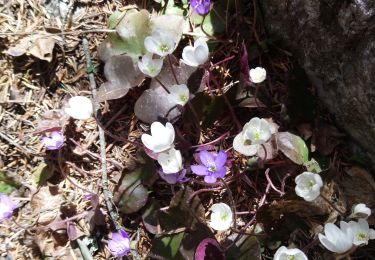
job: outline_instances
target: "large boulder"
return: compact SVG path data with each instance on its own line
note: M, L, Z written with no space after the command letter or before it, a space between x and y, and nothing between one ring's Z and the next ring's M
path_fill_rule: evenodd
M295 56L301 65L306 71L318 91L319 97L336 117L339 124L375 158L375 13L375 0L261 0L267 29L271 34L275 34L282 38L288 48Z

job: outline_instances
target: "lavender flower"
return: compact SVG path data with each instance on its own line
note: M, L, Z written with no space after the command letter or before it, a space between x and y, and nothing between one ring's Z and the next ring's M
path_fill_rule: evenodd
M210 10L211 0L190 0L190 4L193 10L200 15L204 15L208 14Z
M48 136L46 136L42 137L42 142L44 146L45 146L47 150L57 150L61 148L63 146L64 142L64 137L61 132L57 131L53 131L48 138Z
M191 165L191 170L196 174L200 176L205 176L203 180L207 183L215 183L217 179L218 178L222 178L224 177L226 173L226 169L225 165L227 160L227 156L226 152L222 151L221 151L216 155L205 150L199 153L200 165Z
M166 174L161 170L158 171L159 174L161 178L167 182L167 183L171 184L182 183L186 182L190 180L190 178L186 177L185 176L187 171L185 170L187 169L184 169L179 172L172 174Z
M127 254L130 250L130 241L129 237L125 231L124 230L120 230L115 233L112 234L112 238L108 242L108 247L111 253L116 257L122 257Z
M0 221L11 217L13 213L14 209L16 209L17 205L16 203L12 201L8 195L4 194L0 194Z

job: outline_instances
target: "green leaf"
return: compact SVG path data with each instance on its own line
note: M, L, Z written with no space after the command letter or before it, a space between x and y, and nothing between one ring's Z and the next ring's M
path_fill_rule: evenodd
M13 188L14 187L2 181L0 181L0 193L6 194L10 194L12 192Z
M277 135L277 144L280 151L284 153L284 155L290 159L290 160L299 165L302 165L308 162L308 153L309 155L308 149L303 139L300 137L296 135L292 134L288 132L279 132Z
M179 249L181 245L182 240L185 234L185 232L181 232L176 234L168 235L158 236L153 239L151 253L156 255L159 257L163 257L167 259L183 259L183 258L179 252Z
M126 47L126 53L131 56L142 56L145 52L144 41L145 37L149 34L151 29L150 24L150 14L147 10L143 9L139 11L134 9L126 12L126 13L122 19L119 23L116 28L118 34L124 42Z
M307 171L315 173L318 173L322 171L322 170L318 162L313 158L309 161L304 163L305 168L306 166Z
M35 184L36 184L39 186L44 185L49 178L52 177L54 171L54 167L51 167L47 165L47 164L43 162L44 163L39 164L34 170L32 174L32 178Z

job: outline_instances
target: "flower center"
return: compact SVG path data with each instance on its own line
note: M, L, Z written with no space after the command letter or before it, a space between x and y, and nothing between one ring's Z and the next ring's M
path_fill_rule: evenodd
M212 172L216 172L217 170L216 165L213 164L208 167L208 171Z
M289 255L289 257L288 255L286 259L289 260L295 260L295 256L293 255Z
M182 102L186 102L187 100L187 96L182 94L180 95L179 96L179 100Z
M227 221L229 217L228 214L225 213L221 215L220 218L222 221Z
M362 232L363 233L359 233L358 236L358 240L362 241L366 241L367 239L367 238L366 234Z
M153 74L156 70L157 69L153 66L148 66L148 69L151 74Z
M312 189L313 187L316 183L314 180L309 180L307 185L309 189Z
M259 139L260 141L261 135L260 131L256 131L255 134L254 138L257 142Z
M161 44L159 49L160 49L161 52L165 53L169 51L169 47L166 43L162 43L164 44Z

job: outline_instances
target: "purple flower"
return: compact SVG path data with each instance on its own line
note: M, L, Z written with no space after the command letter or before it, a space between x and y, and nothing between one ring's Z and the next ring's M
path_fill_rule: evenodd
M167 183L171 184L182 183L186 182L190 180L190 178L186 177L185 176L187 171L185 170L187 169L184 169L179 172L171 174L166 174L161 170L158 171L159 174L161 178L167 182Z
M108 247L110 251L113 255L117 257L121 257L127 254L130 250L130 241L129 237L125 231L124 230L120 230L115 233L112 234L112 238L108 242Z
M13 213L14 209L16 209L17 205L16 203L12 201L8 195L4 194L0 194L0 221L11 217Z
M57 150L61 148L63 146L64 142L64 137L61 132L57 131L53 131L48 138L48 136L46 136L42 137L42 142L44 146L45 146L47 150Z
M204 15L208 14L210 10L211 0L190 0L190 4L193 10L200 15Z
M222 178L224 177L226 173L226 169L225 165L227 160L227 155L225 151L221 151L216 155L205 150L199 153L199 160L200 165L191 165L191 170L196 174L201 176L205 176L204 181L207 183L215 183L217 179L218 178Z

